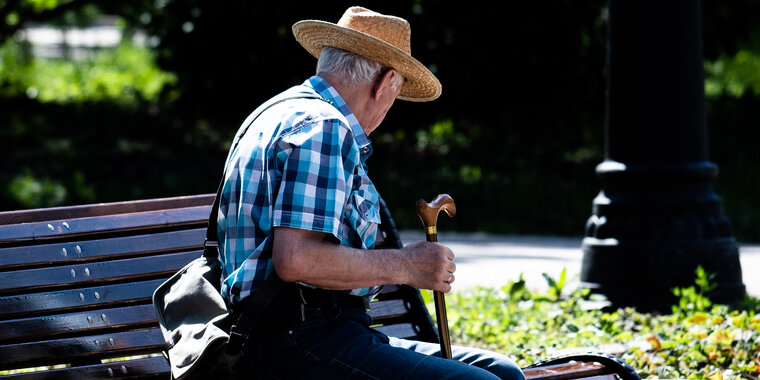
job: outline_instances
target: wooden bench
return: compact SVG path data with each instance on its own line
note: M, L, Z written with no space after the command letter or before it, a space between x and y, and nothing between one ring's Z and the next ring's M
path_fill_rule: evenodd
M169 364L162 354L165 343L157 324L151 300L155 288L190 261L200 256L213 195L198 196L0 213L0 370L50 366L54 369L27 374L23 378L39 378L53 375L57 378L128 378L150 376L168 378ZM370 312L379 330L390 335L437 342L437 333L418 291L407 286L386 286Z
M207 221L214 194L196 196L6 212L0 212L0 378L47 379L169 378L169 363L163 354L166 344L157 323L151 296L158 285L189 262L201 255ZM437 332L418 290L407 286L387 286L371 305L371 313L378 329L391 336L438 342ZM388 245L400 245L397 232L385 207L384 225L392 227L378 238ZM588 363L586 375L605 374L603 367ZM556 378L557 370L533 372L535 378Z

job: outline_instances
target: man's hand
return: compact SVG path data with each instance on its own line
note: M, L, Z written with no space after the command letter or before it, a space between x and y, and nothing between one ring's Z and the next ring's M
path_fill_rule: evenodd
M454 253L447 247L438 243L430 242L418 242L401 248L401 253L404 260L404 267L407 278L401 282L417 288L434 290L446 293L451 291L451 284L454 280L453 274L456 270L456 265L454 261Z

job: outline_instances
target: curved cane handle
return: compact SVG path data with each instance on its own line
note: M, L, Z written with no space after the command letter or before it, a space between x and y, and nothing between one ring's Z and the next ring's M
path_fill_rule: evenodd
M437 234L437 217L442 209L448 216L453 217L456 213L456 207L453 198L447 194L439 194L432 202L428 203L422 199L418 200L416 205L417 213L421 220L428 236Z

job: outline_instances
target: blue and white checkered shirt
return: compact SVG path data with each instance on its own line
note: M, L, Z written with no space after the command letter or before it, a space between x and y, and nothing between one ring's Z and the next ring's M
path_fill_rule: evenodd
M331 85L315 75L303 83L284 92L284 96L304 94L318 95L324 99L302 98L286 100L267 109L254 121L228 156L218 218L218 231L223 271L221 293L231 303L238 302L257 290L273 269L272 250L274 227L287 227L322 232L332 235L340 244L357 248L370 249L374 246L377 227L380 222L378 192L368 176L365 161L372 153L370 141L343 99ZM372 295L379 291L378 287L350 290L352 295ZM243 124L238 134L252 121L253 113Z

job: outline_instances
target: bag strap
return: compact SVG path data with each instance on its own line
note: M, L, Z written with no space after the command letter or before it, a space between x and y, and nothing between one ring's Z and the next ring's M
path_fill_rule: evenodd
M274 270L257 291L245 302L241 313L231 328L228 340L225 349L228 353L238 353L242 345L281 287L284 283ZM217 259L219 255L217 225L218 214L223 186L225 181L225 175L223 175L218 187L215 199L209 217L203 256L210 258ZM273 106L288 100L304 98L311 99L319 99L331 104L331 102L318 95L312 94L300 94L276 97L259 107L253 114L245 128L237 135L230 151L234 150L254 121L265 111Z

